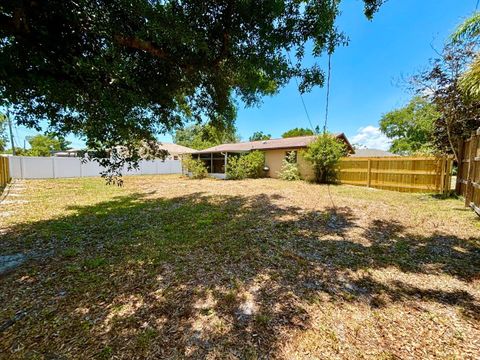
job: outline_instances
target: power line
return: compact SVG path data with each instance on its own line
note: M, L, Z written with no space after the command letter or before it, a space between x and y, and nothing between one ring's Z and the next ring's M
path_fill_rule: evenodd
M299 89L299 84L297 78L298 77L294 77L296 84L301 100L306 116L310 125L311 130L315 133L315 130L312 124L307 108L303 98L303 96ZM293 66L290 55L288 49L287 51L288 59L291 65Z
M326 97L325 118L323 132L325 134L327 130L328 117L329 107L330 87L331 75L331 64L332 52L331 48L332 43L329 42L334 40L331 39L334 35L334 33L333 28L330 29L330 34L328 46L328 65L327 82ZM335 11L336 7L335 8L336 3L335 0L333 0L331 4L331 8L332 14L336 12Z
M331 58L332 54L330 53L329 52L328 59L328 65L327 84L326 99L325 118L323 131L325 135L327 128L328 117L329 105L330 88L331 70Z
M478 9L480 3L480 0L477 0L476 3L475 10L479 10Z

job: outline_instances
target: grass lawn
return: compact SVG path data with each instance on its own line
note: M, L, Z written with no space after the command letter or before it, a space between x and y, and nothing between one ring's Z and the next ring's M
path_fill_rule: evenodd
M64 359L127 359L140 358L179 359L187 358L226 359L280 358L285 359L406 359L419 358L478 359L480 350L480 220L457 199L441 199L430 195L406 194L347 186L326 186L266 179L239 181L189 180L176 176L126 177L124 187L105 186L103 179L24 181L18 185L18 197L13 191L0 207L0 255L25 254L28 260L16 269L0 276L0 358Z

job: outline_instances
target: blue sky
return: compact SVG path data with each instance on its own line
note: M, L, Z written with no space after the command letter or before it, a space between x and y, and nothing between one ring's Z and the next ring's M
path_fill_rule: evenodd
M332 72L328 129L333 132L344 132L352 142L362 144L372 148L388 148L388 141L378 132L378 121L384 113L405 104L411 96L398 84L401 77L410 75L426 67L430 58L436 56L432 47L440 48L448 36L463 19L472 13L475 7L477 0L388 0L381 8L372 21L368 21L362 14L363 3L361 0L343 0L341 6L342 14L337 21L338 27L344 31L350 39L350 45L337 49L332 59ZM296 127L310 127L307 119L294 80L275 96L265 98L261 107L249 108L240 107L236 124L243 141L256 131L262 131L278 138L284 131ZM325 114L326 91L324 87L303 95L312 123L322 125ZM23 139L28 135L32 135L37 132L17 126L14 133L16 143L23 147ZM79 139L69 137L73 147L81 147L84 143ZM159 136L160 141L171 141L171 135ZM320 63L325 66L325 59L319 59ZM309 64L313 59L308 57L306 60Z

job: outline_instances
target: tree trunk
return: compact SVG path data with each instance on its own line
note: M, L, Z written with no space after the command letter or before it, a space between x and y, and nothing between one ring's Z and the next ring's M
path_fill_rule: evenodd
M458 153L453 143L451 136L451 132L450 125L449 121L446 121L446 123L447 137L452 151L455 159L458 165L459 162Z

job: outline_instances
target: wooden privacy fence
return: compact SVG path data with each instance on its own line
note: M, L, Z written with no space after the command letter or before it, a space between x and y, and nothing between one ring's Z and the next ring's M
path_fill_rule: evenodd
M427 192L444 193L450 190L451 172L453 159L449 157L399 157L350 157L342 158L339 163L339 179L341 183L390 190L405 192Z
M463 142L460 147L456 189L457 194L465 196L465 205L471 207L480 216L480 127L477 131L472 133L471 137Z
M7 157L0 156L0 188L1 188L5 187L10 180L9 166L9 162Z

